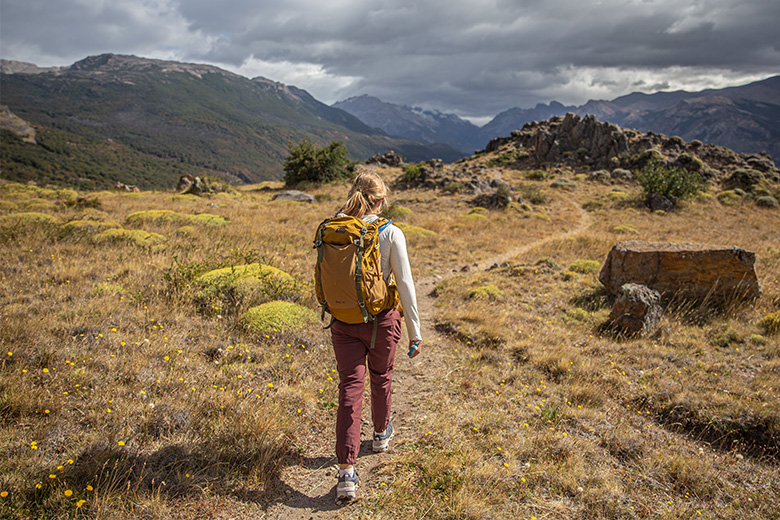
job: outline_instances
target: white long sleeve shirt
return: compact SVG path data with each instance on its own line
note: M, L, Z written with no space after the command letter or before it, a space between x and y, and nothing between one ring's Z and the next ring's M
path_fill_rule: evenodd
M379 243L381 259L381 266L383 275L386 280L392 273L398 290L408 334L410 340L422 340L420 321L417 305L416 293L404 235L400 228L391 223L382 230L379 235ZM371 223L378 219L377 215L369 214L362 218L366 223Z

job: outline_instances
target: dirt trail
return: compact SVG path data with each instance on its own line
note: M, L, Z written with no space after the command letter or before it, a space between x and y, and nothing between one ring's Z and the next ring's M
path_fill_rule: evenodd
M393 386L393 418L396 434L389 453L375 454L371 451L370 405L368 395L364 396L362 443L356 469L360 476L359 495L371 489L376 489L382 485L376 471L392 457L392 445L415 436L412 432L424 429L425 412L418 407L418 403L424 403L436 384L425 367L430 363L439 363L441 349L448 348L447 338L440 336L435 329L435 299L432 294L436 284L441 282L443 278L427 277L416 282L418 304L424 341L420 355L411 360L405 356L407 342L405 330L399 347L394 369ZM272 505L261 519L266 520L329 520L349 518L354 512L353 504L337 504L335 499L336 473L336 459L331 450L326 452L305 454L303 465L285 467L281 477L287 497L282 502ZM553 241L568 238L582 233L591 223L590 216L578 206L579 220L576 228L528 243L480 262L471 272L487 269L494 264L500 264L527 251ZM450 267L450 278L460 271L454 266Z

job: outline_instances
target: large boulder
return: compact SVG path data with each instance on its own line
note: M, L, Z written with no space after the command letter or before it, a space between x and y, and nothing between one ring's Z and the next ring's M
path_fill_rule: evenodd
M755 271L755 253L740 248L689 243L674 243L631 241L622 241L613 246L598 277L610 294L617 295L624 284L633 283L644 285L659 292L665 299L677 299L699 304L725 304L736 301L752 300L761 297L761 287Z
M609 323L620 333L631 336L636 335L648 336L657 330L663 312L660 305L661 297L659 292L639 284L629 283L621 286L609 318Z
M312 203L315 199L313 195L301 191L295 190L287 190L278 193L273 196L271 200L277 200L288 201L301 202Z

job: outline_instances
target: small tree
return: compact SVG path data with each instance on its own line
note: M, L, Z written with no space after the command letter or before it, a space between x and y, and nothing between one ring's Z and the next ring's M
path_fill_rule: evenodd
M285 159L283 180L288 187L292 187L304 182L321 183L352 177L356 163L348 159L348 151L342 141L333 141L327 146L319 148L307 139L303 139L299 144L288 143L289 156Z
M658 162L651 162L637 173L637 180L642 187L647 198L653 195L661 195L680 199L684 199L692 196L703 189L702 179L699 173L680 168L668 167Z

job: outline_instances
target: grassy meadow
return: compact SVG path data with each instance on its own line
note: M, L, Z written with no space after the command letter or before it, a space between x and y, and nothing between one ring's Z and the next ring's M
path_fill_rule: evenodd
M533 202L494 211L470 206L472 196L420 190L392 192L390 214L405 231L416 278L437 281L431 315L440 338L427 346L429 378L414 433L399 436L389 460L375 470L381 484L360 486L364 500L331 517L461 519L780 518L780 211L751 203L721 204L716 186L667 215L642 208L639 186L591 183L569 171L562 174L574 181L558 189L541 176L508 169L502 173L515 195L534 194ZM314 204L270 201L279 184L263 183L206 198L160 193L79 192L12 184L0 184L0 451L0 518L262 518L268 506L283 499L282 470L302 464L308 452L329 452L335 427L337 379L327 331L323 331L312 290L313 230L346 198L347 184L311 188ZM764 295L757 303L714 315L690 306L666 310L661 331L651 338L619 339L602 332L610 307L596 277L614 242L630 239L698 242L740 246L755 252ZM379 169L391 184L402 170Z

